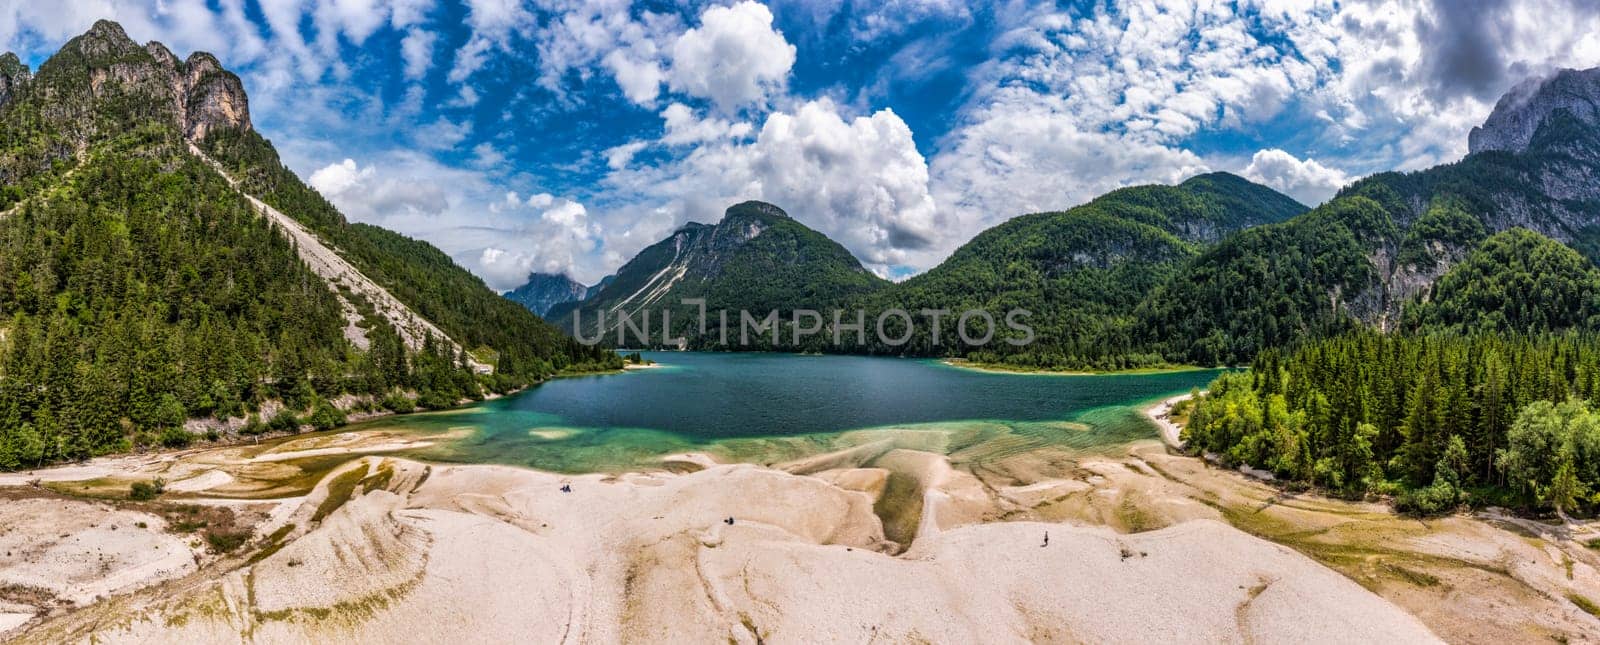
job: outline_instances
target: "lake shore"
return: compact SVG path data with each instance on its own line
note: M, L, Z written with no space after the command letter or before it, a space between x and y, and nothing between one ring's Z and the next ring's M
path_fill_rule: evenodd
M938 361L943 365L950 367L977 372L1016 375L1059 376L1104 376L1127 375L1144 375L1201 371L1215 369L1198 366L1173 366L1104 371L1078 370L1059 370L1044 368L1032 368L999 363L972 362L967 360L946 358Z
M184 559L151 560L139 545L167 541L156 516L108 502L52 498L64 514L83 504L129 515L109 519L130 542L126 561L113 561L113 587L85 587L90 571L45 569L27 561L0 561L0 582L62 580L45 617L29 619L27 637L43 640L216 640L246 625L257 642L287 642L341 636L358 640L434 640L466 633L489 640L539 634L579 642L654 640L848 640L872 632L891 641L921 635L939 642L969 642L1009 634L1018 639L1152 640L1180 633L1206 633L1206 640L1303 639L1334 633L1365 639L1435 641L1426 626L1374 594L1309 560L1212 519L1197 518L1138 533L1045 517L995 523L997 514L1024 508L1079 479L1002 486L999 498L942 455L904 448L889 438L883 444L764 467L683 456L688 471L569 476L502 466L444 466L378 456L357 456L330 470L303 496L231 502L260 507L252 546L237 555L218 556L171 545ZM206 478L184 501L193 505L233 490L246 465L269 463L270 454L199 455L155 464L122 464L118 477L135 478L166 472L177 482ZM885 501L917 505L910 543L896 543L884 533ZM61 519L3 512L17 534L40 536L61 526ZM67 544L99 539L101 526L73 529ZM1285 603L1321 606L1315 621L1294 615ZM880 602L910 589L928 589L909 604ZM316 448L285 444L271 453L294 454ZM909 495L893 493L891 479L910 481ZM372 436L366 447L382 449L389 439ZM239 473L228 478L205 475L219 470Z
M1184 394L1165 399L1141 408L1142 414L1158 428L1162 440L1165 445L1177 450L1182 450L1184 446L1181 436L1182 427L1171 418L1172 410L1177 404L1194 398L1194 394Z
M525 638L579 642L669 641L929 640L935 642L1085 640L1492 642L1580 640L1600 623L1581 603L1600 596L1600 554L1585 545L1600 525L1550 526L1520 518L1455 516L1419 522L1380 505L1292 494L1170 450L1182 432L1170 413L1179 395L1137 406L1162 436L1089 452L981 425L889 427L845 432L828 441L799 438L745 440L742 450L660 453L656 466L609 473L563 474L510 466L437 464L394 456L394 451L468 437L468 424L420 437L404 430L373 428L287 437L264 443L107 458L0 478L0 635L42 641L435 641L467 634L485 640ZM167 493L147 503L126 500L131 484L164 479Z

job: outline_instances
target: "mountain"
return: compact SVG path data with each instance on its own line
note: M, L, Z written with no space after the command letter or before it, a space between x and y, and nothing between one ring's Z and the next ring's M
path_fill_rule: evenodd
M752 200L729 207L716 225L690 222L660 242L646 248L619 269L609 283L581 303L568 303L551 308L549 318L590 338L597 330L601 314L605 316L604 330L613 335L622 315L631 316L636 325L649 310L654 338L659 341L662 311L668 311L674 331L687 334L698 329L698 308L681 306L683 298L705 298L708 311L728 310L736 328L738 311L747 310L760 317L772 310L788 313L795 309L821 309L855 295L880 289L889 284L868 271L842 246L788 216L781 208ZM584 326L574 329L574 312Z
M591 291L598 292L600 285L588 287L563 274L555 274L534 272L530 274L526 283L506 293L505 297L526 307L537 315L544 316L555 305L563 303L581 301L587 298Z
M1535 78L1524 81L1501 98L1482 126L1473 128L1469 135L1469 153L1476 153L1494 150L1515 153L1527 152L1533 145L1539 130L1558 117L1557 113L1564 112L1588 129L1600 126L1600 68L1585 70L1562 69L1549 78Z
M349 406L440 406L529 383L564 367L616 363L610 354L581 346L517 305L505 300L428 244L371 226L352 224L279 162L273 148L253 127L243 84L208 54L196 53L181 61L159 43L135 44L116 23L102 21L69 42L32 74L13 54L0 57L0 309L0 470L154 444L181 445L191 441L189 430L238 431L338 425Z
M1035 367L1106 368L1160 362L1160 356L1140 355L1132 315L1138 304L1173 275L1183 263L1214 242L1238 230L1282 221L1306 211L1304 206L1268 188L1224 172L1195 176L1176 186L1149 185L1119 189L1073 209L1018 216L981 233L932 270L859 300L871 317L892 307L914 312L924 309L985 310L998 318L1015 307L1029 310L1037 341L1018 349L997 340L969 357ZM929 355L960 353L955 325L945 324L935 347L930 324L918 325L910 343L900 348L870 347L872 351Z
M1526 229L1510 229L1488 239L1434 283L1425 297L1409 304L1404 314L1407 328L1535 333L1571 329L1600 329L1600 269L1572 248Z
M1263 348L1283 345L1295 339L1363 325L1392 330L1401 322L1402 311L1472 253L1501 254L1511 238L1495 238L1491 247L1479 248L1491 234L1517 229L1573 247L1593 260L1600 249L1600 128L1595 106L1600 104L1600 70L1566 71L1513 90L1471 135L1472 153L1461 161L1411 173L1381 173L1353 183L1320 208L1282 224L1243 231L1193 259L1139 311L1141 336L1153 349L1172 359L1210 364L1246 362ZM1443 324L1495 319L1490 309L1503 310L1509 323L1521 311L1537 311L1533 292L1507 294L1520 302L1471 301L1479 313L1456 311ZM1517 244L1546 251L1550 246L1518 234ZM1540 264L1529 268L1554 269L1565 264Z

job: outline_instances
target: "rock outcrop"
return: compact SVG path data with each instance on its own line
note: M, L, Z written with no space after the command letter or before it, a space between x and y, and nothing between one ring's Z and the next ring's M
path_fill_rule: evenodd
M13 53L8 52L0 56L0 108L4 107L19 87L27 83L31 78L31 73L28 67Z
M103 19L69 42L39 70L51 69L53 73L40 75L49 82L35 78L13 53L0 56L0 110L22 91L38 91L44 96L42 116L61 123L60 131L82 144L108 131L135 125L128 120L163 120L177 126L190 139L201 140L217 129L252 129L247 100L240 78L224 69L213 55L199 51L180 61L164 44L153 41L141 46L130 39L119 24ZM150 107L130 114L125 109L113 115L104 113L119 102L105 99L127 97L132 104Z
M1538 131L1549 124L1560 113L1564 112L1583 126L1593 128L1600 125L1600 68L1584 70L1563 69L1548 77L1529 79L1515 87L1498 101L1494 110L1482 126L1473 128L1469 136L1469 150L1473 153L1495 150L1518 153L1528 151L1535 141Z

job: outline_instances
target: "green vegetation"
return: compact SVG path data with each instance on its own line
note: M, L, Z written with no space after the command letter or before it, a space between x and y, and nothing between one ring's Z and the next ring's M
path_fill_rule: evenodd
M147 501L155 499L165 492L165 483L163 479L158 478L148 482L135 482L130 485L129 498L134 501Z
M521 308L500 298L434 247L375 227L347 224L331 206L280 164L269 143L252 129L211 128L201 144L244 180L244 187L298 219L339 249L356 266L496 369L493 374L474 374L465 351L435 337L409 349L389 322L356 294L345 293L359 311L370 347L362 352L346 339L340 301L280 234L214 169L192 155L171 82L187 70L135 44L115 24L102 21L53 56L0 107L0 231L0 471L148 447L183 448L198 436L182 429L190 418L248 418L246 433L337 427L347 419L331 402L346 394L386 401L388 408L439 407L527 385L561 370L620 368L620 357L578 344ZM225 90L239 80L225 71L200 68L199 87ZM281 403L284 412L264 421L257 413L267 402ZM14 57L0 62L11 77L21 68ZM115 65L110 82L91 83ZM215 64L198 54L195 65Z
M1448 510L1471 497L1530 508L1590 511L1600 500L1600 414L1585 403L1600 394L1600 337L1587 334L1508 336L1495 334L1411 336L1360 332L1304 344L1291 352L1265 351L1249 372L1223 375L1193 410L1184 437L1195 450L1218 454L1225 463L1248 463L1294 481L1308 482L1342 493L1395 493L1399 509L1424 514Z
M1020 216L981 233L933 270L849 303L867 310L870 322L881 312L895 307L916 313L923 309L986 310L997 318L996 338L982 349L962 348L954 319L944 319L938 339L933 337L931 324L919 322L910 341L902 347L887 347L870 337L863 351L924 356L959 355L975 362L1030 368L1105 371L1164 366L1172 361L1146 340L1135 311L1166 283L1182 279L1186 263L1210 243L1239 229L1286 220L1306 210L1303 206L1280 194L1232 175L1219 173L1194 177L1178 186L1141 186L1117 190L1071 210ZM1026 321L1035 331L1035 342L1022 348L1005 343L1005 339L1023 340L1020 334L1007 329L1000 317L1018 307L1033 313ZM891 319L891 338L901 330Z
M884 288L888 283L866 270L844 247L795 220L771 204L746 202L729 207L718 225L687 224L667 239L650 246L626 263L600 292L582 303L561 303L547 313L554 322L571 329L575 307L581 317L584 337L592 337L600 311L611 311L624 302L644 302L634 295L665 286L657 281L664 273L683 274L648 305L650 343L628 330L623 343L616 343L617 315L609 314L604 342L621 346L660 345L661 314L669 314L674 337L685 337L690 348L723 347L716 334L718 310L729 311L729 345L738 346L739 310L760 317L771 311L779 312L780 320L789 321L795 309L826 310L845 299ZM699 308L680 305L683 298L705 298L710 328L706 337L699 334ZM752 349L786 349L793 336L785 331L779 343L773 343L771 333L752 337ZM632 316L632 324L643 327L642 311Z
M311 517L311 521L319 522L352 498L357 487L367 475L367 467L363 464L358 464L331 479L326 486L326 496Z
M1281 346L1298 338L1329 335L1354 327L1358 321L1335 306L1338 294L1353 296L1376 285L1380 278L1367 258L1371 248L1397 235L1396 227L1385 210L1373 200L1357 197L1333 201L1288 222L1249 229L1230 237L1194 258L1139 306L1141 337L1152 343L1152 350L1172 361L1208 365L1246 363L1264 348Z
M494 375L486 379L491 390L505 392L564 370L583 371L620 368L620 361L609 351L583 346L517 304L500 296L432 245L372 225L347 223L332 205L281 164L272 146L254 130L227 129L214 132L203 142L208 155L219 162L252 194L308 227L369 277L465 347L487 347L499 355Z
M1534 333L1568 329L1600 329L1600 270L1575 250L1525 229L1510 229L1488 239L1434 284L1430 299L1407 308L1405 319L1408 328L1420 328Z

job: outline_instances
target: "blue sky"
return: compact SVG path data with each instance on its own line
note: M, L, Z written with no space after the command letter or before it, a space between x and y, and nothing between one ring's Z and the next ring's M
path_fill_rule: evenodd
M1121 185L1178 181L1210 169L1237 172L1314 204L1354 177L1381 170L1422 168L1464 155L1467 133L1514 83L1564 67L1600 66L1600 11L1584 0L1283 0L980 4L940 0L671 2L470 0L88 0L54 3L0 0L0 42L34 66L98 18L117 19L136 41L161 40L180 54L208 50L244 79L254 121L293 169L353 218L429 239L498 289L510 289L533 270L562 272L591 283L687 221L715 222L735 200L766 199L844 244L874 271L896 279L930 268L978 231L1022 213L1066 208Z

